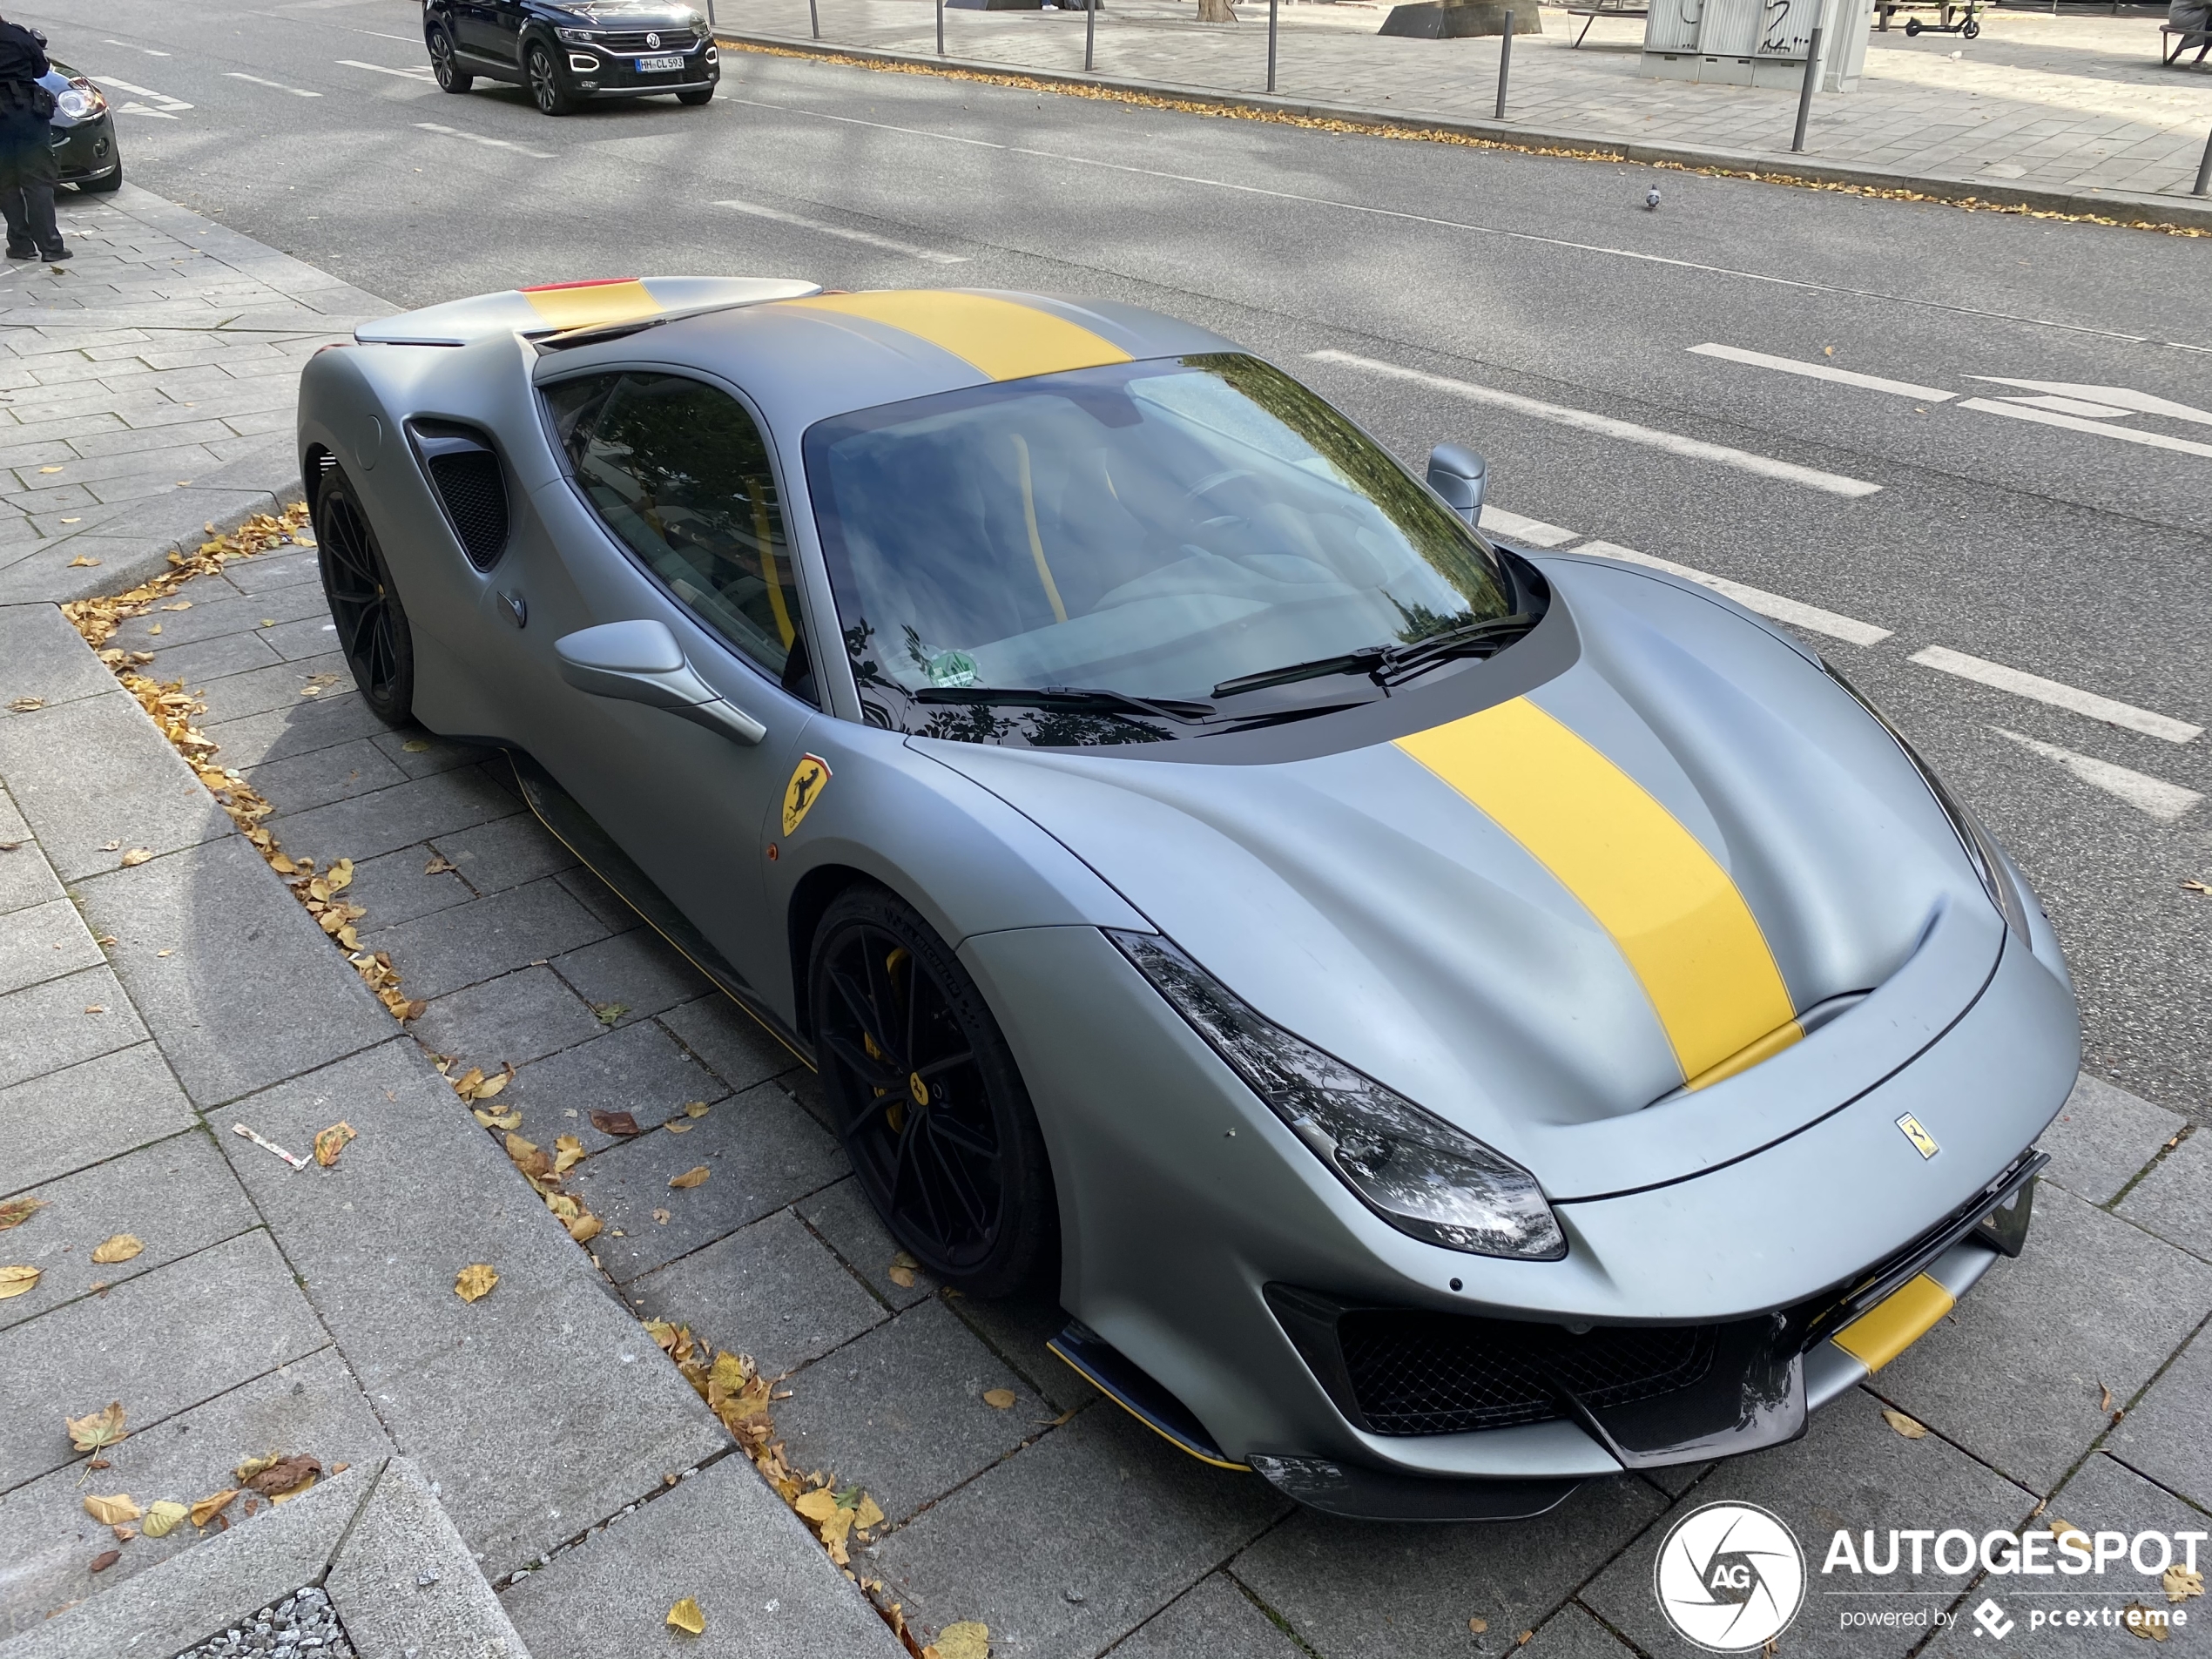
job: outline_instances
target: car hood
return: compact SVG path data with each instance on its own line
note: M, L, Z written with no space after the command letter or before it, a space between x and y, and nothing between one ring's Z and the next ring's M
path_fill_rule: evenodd
M914 745L1000 796L1053 834L1217 977L1273 1020L1525 1163L1555 1199L1597 1197L1683 1179L1743 1157L1817 1122L1908 1062L1969 1008L1994 968L2005 927L1931 792L1886 732L1797 647L1725 602L1630 566L1554 556L1542 563L1580 639L1569 666L1515 697L1492 689L1514 652L1451 677L1466 711L1386 742L1285 761L1210 765L1204 742L1175 745L1175 761L1113 751L1013 749L914 738Z
M622 30L662 28L688 28L694 20L705 24L704 13L688 4L669 3L663 0L591 0L587 3L564 5L549 16L564 26Z

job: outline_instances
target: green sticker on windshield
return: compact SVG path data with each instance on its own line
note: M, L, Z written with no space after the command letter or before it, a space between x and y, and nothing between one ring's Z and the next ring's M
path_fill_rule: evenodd
M973 658L965 652L955 649L938 651L930 656L927 664L927 671L931 684L936 687L961 688L974 685L977 679L977 669Z

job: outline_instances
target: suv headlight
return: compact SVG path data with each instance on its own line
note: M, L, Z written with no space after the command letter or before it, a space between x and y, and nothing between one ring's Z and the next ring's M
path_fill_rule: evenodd
M565 43L588 45L596 44L599 37L599 31L581 28L558 27L556 30L558 38Z
M72 122L84 120L103 113L108 108L104 94L91 83L81 78L74 78L56 99L57 112Z
M1568 1251L1563 1233L1534 1177L1511 1160L1260 1015L1163 937L1109 929L1106 935L1255 1092L1364 1204L1391 1225L1415 1238L1474 1254L1533 1260L1561 1260Z
M1954 798L1932 768L1885 714L1824 657L1820 660L1824 671L1885 730L1920 776L1947 819L1993 905L2023 941L2031 937L2023 900L2006 874L1996 843L1976 819Z

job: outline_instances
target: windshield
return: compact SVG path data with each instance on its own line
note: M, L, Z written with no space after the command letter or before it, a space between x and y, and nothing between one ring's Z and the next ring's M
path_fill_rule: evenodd
M1318 395L1255 357L1223 354L1132 363L978 387L819 422L805 439L806 467L844 631L871 718L908 730L988 738L1004 733L908 704L978 702L992 688L1082 688L1215 712L1244 714L1231 683L1293 665L1390 648L1509 615L1514 589L1490 548ZM1347 701L1346 666L1272 692L1312 705ZM1056 738L1030 731L1028 741L1098 741L1103 712ZM1350 699L1380 694L1372 680L1360 680Z

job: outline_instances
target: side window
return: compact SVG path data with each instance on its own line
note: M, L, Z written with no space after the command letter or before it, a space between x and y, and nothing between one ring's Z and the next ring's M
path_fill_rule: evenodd
M685 376L625 371L560 382L546 390L557 435L578 482L606 525L698 618L793 693L815 701L800 626L800 604L785 523L764 441L749 413L729 395Z

